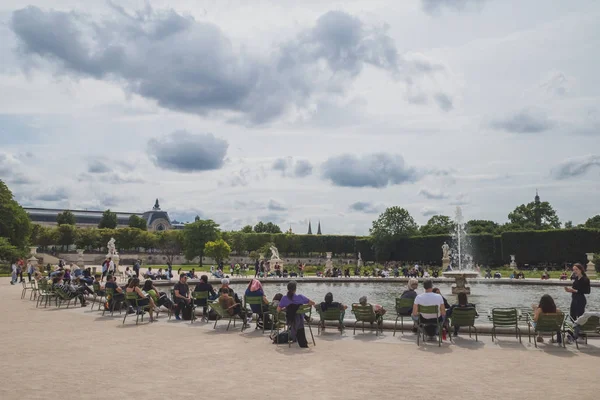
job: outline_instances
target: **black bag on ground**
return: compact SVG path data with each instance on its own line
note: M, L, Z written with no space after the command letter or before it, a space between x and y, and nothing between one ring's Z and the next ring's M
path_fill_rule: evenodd
M212 308L208 313L208 320L216 321L218 316L218 314Z
M284 331L277 334L273 334L271 338L273 342L273 344L277 344L288 343L289 341L290 335L288 331Z
M183 306L182 311L182 319L184 320L188 320L188 321L192 319L192 308L191 304L187 304Z

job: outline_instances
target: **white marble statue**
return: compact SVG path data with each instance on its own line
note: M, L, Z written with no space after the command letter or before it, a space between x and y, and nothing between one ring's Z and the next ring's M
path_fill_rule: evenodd
M449 252L450 248L448 244L445 241L444 244L442 246L443 255L443 259L445 259L449 258Z
M359 267L359 268L363 266L363 262L360 251L358 254L357 267Z
M280 256L279 255L278 250L275 246L271 246L270 249L272 253L271 260L280 260Z
M108 255L112 256L114 255L118 255L115 244L115 239L113 238L111 238L108 243L107 246L108 251Z

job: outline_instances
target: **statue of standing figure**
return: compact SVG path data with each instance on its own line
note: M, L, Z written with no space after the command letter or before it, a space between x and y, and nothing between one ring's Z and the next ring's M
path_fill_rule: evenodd
M107 245L108 253L108 255L117 255L117 252L115 244L115 239L111 237Z
M279 255L278 250L275 246L271 246L270 249L272 253L271 259L274 260L280 260L280 256Z
M359 267L359 268L363 266L363 262L360 251L358 254L357 267Z
M442 244L443 257L441 258L445 259L449 258L449 252L450 248L448 244L445 241L443 245Z

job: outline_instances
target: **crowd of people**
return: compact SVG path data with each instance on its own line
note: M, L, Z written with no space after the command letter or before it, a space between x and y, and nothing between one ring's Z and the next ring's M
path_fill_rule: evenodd
M287 285L287 294L277 293L269 300L259 279L263 267L259 263L258 273L249 283L243 294L238 294L232 289L228 278L223 278L218 290L212 286L207 275L202 275L192 288L188 283L188 279L197 278L194 270L187 272L179 271L179 279L173 287L172 296L158 290L154 284L156 279L168 279L172 274L171 264L164 271L159 268L155 274L149 267L142 284L139 277L139 265L132 269L126 268L127 284L119 285L111 265L112 260L107 259L101 272L92 277L90 268L82 269L72 264L68 266L61 264L56 269L46 268L47 279L30 263L20 271L26 270L29 280L50 279L54 288L80 303L82 307L88 306L87 296L97 295L106 297L105 310L113 310L125 307L128 313L140 312L126 302L126 293L135 293L137 297L137 307L145 307L150 315L150 321L154 322L153 312L159 307L164 307L172 311L177 320L189 319L193 308L201 307L207 319L217 317L209 312L211 302L215 301L231 316L238 316L246 326L251 320L254 313L257 317L257 327L268 327L273 324L268 310L286 311L291 339L303 347L307 346L302 315L296 314L297 307L307 304L313 306L316 302L298 293L296 282L292 281ZM419 282L415 276L408 280L407 289L400 294L400 299L412 299L412 307L396 309L397 314L412 318L415 324L412 329L417 332L417 324L422 324L429 339L433 339L437 335L445 335L451 328L449 323L456 308L476 309L475 305L469 302L466 293L459 293L457 303L450 305L430 278L423 282L423 293L417 293ZM587 302L585 295L590 294L590 281L582 264L573 264L571 278L573 282L572 287L565 287L565 291L571 294L570 317L575 320L584 314ZM537 304L532 305L532 319L534 327L541 315L560 313L552 296L545 293ZM334 308L342 311L341 323L348 306L334 300L332 293L327 293L318 307L323 311ZM361 296L356 304L372 307L375 314L382 316L388 312L381 305L369 303L366 296ZM438 314L419 313L419 306L437 306ZM247 310L242 301L244 296L261 298L259 302L253 302ZM579 334L576 330L567 334L568 343L576 338ZM408 275L422 276L419 269L406 271ZM452 327L452 334L459 335L459 326ZM194 292L208 294L200 298L194 297ZM544 339L539 336L535 339L540 342ZM12 285L18 280L13 276ZM557 340L562 340L559 333ZM437 327L442 326L441 333ZM107 296L109 288L111 295Z

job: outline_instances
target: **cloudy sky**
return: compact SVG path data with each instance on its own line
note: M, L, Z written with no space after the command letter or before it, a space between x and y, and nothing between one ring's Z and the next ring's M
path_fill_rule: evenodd
M536 190L555 207L561 220L579 223L600 212L600 77L599 73L600 5L599 1L503 0L301 0L194 0L162 1L2 0L0 10L0 176L25 206L146 211L157 197L175 219L213 218L227 230L264 220L304 233L309 219L322 224L324 233L366 234L374 218L389 205L405 206L420 224L436 213L450 214L460 204L467 219L490 219L504 223L513 207L532 200Z

